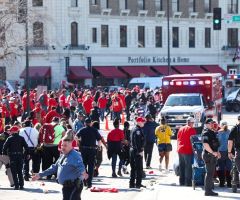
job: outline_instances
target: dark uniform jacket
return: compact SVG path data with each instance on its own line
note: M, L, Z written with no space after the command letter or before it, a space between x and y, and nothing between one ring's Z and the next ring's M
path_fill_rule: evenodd
M28 146L24 138L18 134L12 134L6 141L4 144L3 149L3 155L9 155L11 158L11 155L23 155L23 149L24 149L27 156L28 152Z
M234 141L234 145L235 149L240 149L240 125L238 124L239 125L235 125L231 130L228 140Z
M204 129L203 133L202 134L202 142L205 143L209 144L209 145L214 152L217 152L220 145L219 141L217 137L217 134L213 131L209 129ZM209 153L205 150L204 149L205 153Z
M144 148L144 134L142 130L139 126L137 126L132 130L131 134L130 145L132 149L134 149L137 154L143 152Z

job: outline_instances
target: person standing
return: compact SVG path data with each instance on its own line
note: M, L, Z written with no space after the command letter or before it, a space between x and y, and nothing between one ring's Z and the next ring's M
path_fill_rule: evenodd
M9 157L8 155L4 155L2 154L3 146L7 139L10 135L9 132L10 126L8 125L6 126L5 127L4 131L1 135L0 133L0 170L3 164L4 165L5 165L6 170L6 174L8 177L10 184L11 187L14 187L14 183L11 170L10 167L10 162Z
M218 132L217 137L219 140L220 144L219 149L218 149L221 155L221 157L218 161L217 173L219 178L220 183L219 184L220 187L224 187L225 185L225 181L227 181L227 185L228 187L232 187L231 182L232 178L231 175L232 163L230 159L228 157L228 140L230 132L229 128L228 130L228 125L226 121L221 121L220 124L220 129Z
M122 164L121 160L120 159L118 171L119 172L116 174L116 170L117 156L120 156L121 151L122 147L122 143L124 139L124 132L119 127L119 119L115 119L113 123L114 129L111 131L109 133L107 137L108 151L108 157L109 159L112 158L112 177L116 178L117 176L117 175L122 176L121 172Z
M36 149L38 145L39 132L34 128L32 128L32 124L31 121L27 120L24 123L24 128L21 128L19 132L19 135L23 137L25 140L28 146L29 151L30 159L28 157L24 156L24 170L23 168L24 173L24 177L25 181L29 181L30 176L31 177L29 173L29 166L30 160L31 158L32 160L32 172L34 173L38 173L40 169L40 163L41 159L40 155L36 150Z
M169 159L170 153L172 150L171 140L172 132L171 128L166 123L166 119L162 117L160 126L157 127L155 131L155 134L157 138L158 149L160 157L160 162L159 169L161 172L162 168L162 162L165 157L165 170L168 171Z
M151 162L153 149L155 141L156 141L155 130L158 125L153 119L151 115L152 114L149 114L145 116L146 120L146 123L144 125L143 130L145 138L144 151L144 156L146 163L146 168L149 169L151 168Z
M126 111L127 121L130 121L130 109L132 102L133 98L131 94L131 91L126 91L127 95L125 97L126 107Z
M193 151L192 147L191 140L190 141L191 136L196 135L196 131L194 127L193 128L194 122L194 118L190 117L187 120L187 124L183 127L180 128L177 137L177 150L179 158L179 167L180 171L179 182L180 186L191 186L192 184L192 167Z
M84 127L84 114L82 112L78 112L77 115L77 117L73 123L73 129L75 132L76 133L82 128Z
M96 142L102 140L102 138L97 129L91 127L91 120L90 118L86 118L85 121L85 125L87 126L79 130L76 136L78 137L79 141L79 149L82 155L83 161L84 164L86 169L89 176L87 183L84 184L89 188L93 187L92 186L92 181L94 170L95 159L97 152Z
M107 100L106 96L102 91L100 98L98 100L98 106L100 110L100 115L101 121L104 121L104 118L107 105L108 100Z
M231 161L235 156L235 162L238 172L240 172L240 116L238 116L238 124L234 126L231 130L228 140L228 156ZM235 176L239 173L234 173L234 176L232 177L233 183L237 183L239 179L239 177ZM233 155L233 148L235 151L235 155Z
M217 162L217 159L220 158L220 153L218 152L219 144L219 139L218 141L217 135L213 130L213 123L214 121L210 118L208 119L207 119L205 123L206 125L206 129L203 131L202 136L202 140L204 149L203 154L203 159L205 163L206 173L204 182L205 196L218 196L218 193L213 192L214 185L213 180L214 175Z
M83 187L82 181L87 179L88 175L85 170L81 155L76 151L73 149L72 144L73 137L70 137L67 135L62 138L61 150L62 154L55 164L54 164L49 168L41 173L37 174L35 174L31 180L35 181L45 176L49 176L53 174L57 174L57 182L63 186L62 190L63 196L63 200L81 200L81 194Z
M92 108L90 114L91 121L96 121L100 123L100 111L99 107L98 107L96 102L94 100L92 103Z
M18 190L20 188L21 190L24 189L24 182L22 170L23 168L23 153L24 155L23 148L25 151L25 153L29 159L30 156L28 154L28 146L26 142L23 137L19 136L19 128L15 126L12 126L9 131L12 135L9 137L8 138L4 144L3 149L3 155L8 155L10 159L10 166L14 182L15 188L15 190Z
M46 113L47 112L48 104L48 97L47 92L45 89L41 95L40 95L38 100L41 106L41 107L45 112Z
M131 168L130 177L129 188L137 188L146 187L142 185L142 179L143 165L143 161L144 141L144 134L142 130L143 126L144 128L145 119L141 117L138 117L136 120L136 127L134 127L131 133L130 146L130 164Z

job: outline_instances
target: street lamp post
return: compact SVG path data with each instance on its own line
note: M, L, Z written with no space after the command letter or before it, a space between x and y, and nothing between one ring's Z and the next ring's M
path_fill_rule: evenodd
M168 50L167 54L168 60L168 75L172 74L171 73L171 68L170 64L171 66L170 57L170 9L169 0L167 0L167 33L168 45L167 43L168 47L167 46Z
M25 28L26 36L25 40L26 39L25 43L26 57L26 80L25 78L26 83L27 99L26 98L27 102L27 116L29 115L30 111L30 99L29 82L29 45L28 28L28 0L24 1L26 2L25 9Z

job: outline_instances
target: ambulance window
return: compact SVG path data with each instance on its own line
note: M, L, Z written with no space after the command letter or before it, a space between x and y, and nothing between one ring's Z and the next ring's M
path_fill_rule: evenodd
M205 100L203 96L202 98L203 106L205 107L207 105Z

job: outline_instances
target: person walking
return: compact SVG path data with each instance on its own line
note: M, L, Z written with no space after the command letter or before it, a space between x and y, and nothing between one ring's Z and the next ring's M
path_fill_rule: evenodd
M10 166L14 182L15 188L15 190L18 190L20 188L21 190L24 189L24 182L22 170L23 170L23 154L27 155L27 159L28 158L30 157L28 153L28 146L26 142L23 137L19 136L19 128L15 126L12 126L9 131L11 135L11 136L7 138L6 142L4 143L3 148L2 154L4 155L8 155L10 159ZM24 150L26 152L23 152L23 148Z
M34 128L31 127L32 125L31 121L27 120L24 123L24 128L21 128L19 132L19 135L23 137L25 140L28 146L30 158L30 160L25 154L24 159L24 170L23 168L24 173L24 177L25 181L29 181L30 176L31 177L29 173L29 165L31 158L32 160L32 172L34 173L38 173L40 169L40 163L41 159L40 155L36 150L36 149L38 145L39 132Z
M9 131L10 127L8 124L7 127L6 125L4 131L1 135L0 133L0 170L3 164L4 165L5 165L6 170L6 174L8 177L9 183L10 181L10 186L13 187L14 187L14 183L11 170L10 167L10 160L8 155L4 155L2 154L3 146L7 139L10 135Z
M124 131L119 128L120 124L119 123L119 119L115 119L113 123L114 129L111 131L109 133L107 137L108 151L108 158L111 159L112 157L112 177L115 178L116 178L118 173L119 177L123 175L121 173L122 163L120 159L119 165L118 172L116 175L116 170L117 156L120 156L122 145L124 138Z
M142 130L143 126L144 128L145 119L141 117L138 117L136 120L136 125L133 129L131 133L130 146L130 164L131 168L130 177L129 188L137 188L146 187L142 185L142 179L143 165L143 161L144 141L144 134Z
M144 125L143 130L145 138L144 151L144 156L146 164L146 168L149 169L151 169L151 166L152 154L155 141L156 141L155 130L158 125L153 119L151 114L149 114L145 116L146 120L146 123Z
M85 186L87 186L87 188L91 188L92 186L93 173L94 173L95 158L97 153L97 149L96 142L102 140L102 138L97 129L91 127L91 120L90 118L86 118L85 121L85 127L79 130L79 131L76 135L79 140L79 149L82 155L83 161L84 164L86 169L89 176L89 177L86 183L85 181Z
M60 158L58 159L56 163L46 170L40 173L33 176L32 180L35 181L45 176L49 176L53 174L57 174L57 182L63 186L62 188L63 200L81 200L81 193L83 188L83 184L82 181L87 179L88 178L88 174L86 173L81 154L74 150L72 146L73 137L68 135L67 135L62 138L61 150L62 154Z
M157 127L155 131L155 134L157 138L158 149L160 158L160 162L159 169L161 172L162 168L162 162L165 157L165 169L167 173L168 171L169 159L170 153L172 150L171 140L172 132L170 126L169 127L166 123L166 119L164 118L162 118L161 121L160 126Z
M194 118L190 117L187 120L187 124L179 129L177 136L177 150L179 158L179 172L180 170L179 182L180 186L191 186L192 184L192 167L193 151L192 147L191 140L190 141L191 136L196 135L196 131L194 127Z
M218 151L219 146L219 141L217 137L217 135L213 130L213 123L214 121L210 118L208 119L207 119L205 123L206 125L206 129L203 131L202 136L202 140L204 149L203 154L203 159L205 163L206 173L204 182L205 196L218 196L218 193L213 192L214 185L213 180L214 175L217 162L217 159L220 158L220 154Z

